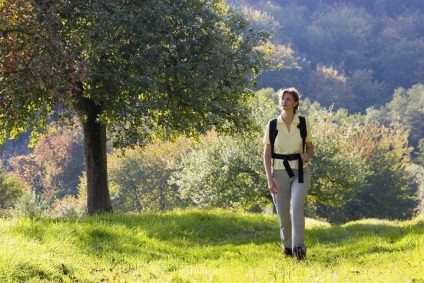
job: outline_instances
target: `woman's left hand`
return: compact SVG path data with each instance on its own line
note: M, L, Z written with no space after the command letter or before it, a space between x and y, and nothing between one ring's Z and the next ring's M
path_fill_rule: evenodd
M300 154L303 162L308 162L309 158L309 157L308 153L305 152Z

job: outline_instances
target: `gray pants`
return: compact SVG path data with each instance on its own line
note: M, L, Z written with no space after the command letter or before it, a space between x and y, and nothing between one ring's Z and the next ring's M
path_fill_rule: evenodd
M306 253L305 238L305 224L304 207L306 195L311 182L311 178L309 173L308 168L303 168L304 183L298 183L298 170L293 170L295 176L291 178L288 175L286 170L273 170L273 176L278 189L278 194L272 194L273 199L280 223L280 234L283 247L295 249L293 248L300 246Z

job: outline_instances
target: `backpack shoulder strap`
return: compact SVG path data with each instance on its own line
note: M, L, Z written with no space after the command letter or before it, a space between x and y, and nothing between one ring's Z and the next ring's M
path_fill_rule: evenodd
M299 120L300 122L298 126L300 130L300 134L302 139L303 147L303 151L305 151L306 143L305 141L306 139L307 134L306 121L305 117L301 116L299 116Z
M277 120L276 118L270 121L269 129L269 133L271 148L271 152L273 155L274 151L274 144L276 137L278 133L277 126Z

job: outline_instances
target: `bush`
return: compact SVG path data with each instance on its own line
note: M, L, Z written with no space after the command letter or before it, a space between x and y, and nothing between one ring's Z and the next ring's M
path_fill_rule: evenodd
M10 173L0 173L0 216L10 216L10 211L14 208L20 197L24 195L28 188L26 184L16 176Z

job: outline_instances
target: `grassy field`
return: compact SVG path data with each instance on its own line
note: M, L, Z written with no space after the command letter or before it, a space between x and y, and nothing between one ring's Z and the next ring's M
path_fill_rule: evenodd
M337 226L307 218L307 238L308 254L306 262L299 262L292 258L284 258L280 248L277 219L275 215L237 213L226 211L203 211L190 210L165 213L149 213L138 215L120 215L114 214L72 219L0 219L0 282L362 282L405 282L424 283L424 216L409 221L399 222L376 220L364 220Z

